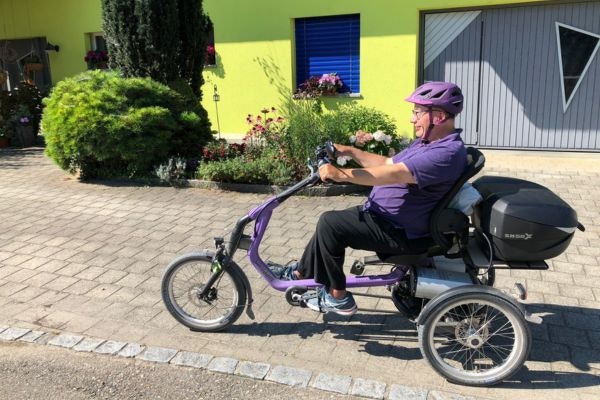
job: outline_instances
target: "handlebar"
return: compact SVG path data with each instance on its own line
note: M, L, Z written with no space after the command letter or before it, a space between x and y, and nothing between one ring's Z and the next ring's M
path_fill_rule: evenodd
M318 170L320 166L333 162L336 158L338 153L333 144L329 139L323 145L319 145L315 150L316 162L315 164L310 158L307 161L307 165L311 173L311 175L295 185L276 196L280 202L285 200L297 192L306 187L314 185L321 180Z
M311 170L312 174L318 174L318 168L326 164L332 163L337 157L337 151L332 141L328 140L322 145L318 146L315 151L315 155L317 159L317 169L313 168L309 167ZM322 181L325 183L332 183L328 182Z

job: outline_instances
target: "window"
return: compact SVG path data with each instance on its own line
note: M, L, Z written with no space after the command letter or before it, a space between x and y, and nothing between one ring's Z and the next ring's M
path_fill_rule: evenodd
M90 42L91 48L92 50L101 51L106 51L107 49L106 43L104 38L103 33L93 33L91 34L90 35Z
M295 20L296 60L296 87L312 76L320 76L324 74L335 73L341 78L344 83L343 91L356 93L360 93L360 64L359 53L360 31L360 21L359 14L338 16L307 18L300 18Z
M563 108L565 112L567 109L598 49L600 40L600 35L589 32L557 22L556 25L558 50L559 52L559 64L561 75L561 83L563 91Z
M214 28L211 22L208 31L208 38L206 51L204 65L207 66L212 66L216 65L216 55L214 35Z

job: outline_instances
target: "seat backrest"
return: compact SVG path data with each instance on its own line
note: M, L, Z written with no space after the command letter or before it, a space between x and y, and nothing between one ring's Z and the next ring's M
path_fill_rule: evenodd
M448 232L460 233L466 226L468 229L468 218L458 210L447 208L450 202L468 180L481 171L485 163L485 157L478 149L471 147L467 147L467 167L463 173L432 211L430 219L430 233L434 241L445 250L450 249L453 245L452 241L447 235Z

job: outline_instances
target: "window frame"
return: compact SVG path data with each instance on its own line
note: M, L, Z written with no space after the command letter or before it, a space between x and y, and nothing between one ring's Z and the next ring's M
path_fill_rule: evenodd
M337 96L354 97L360 97L361 83L360 53L361 41L361 13L348 13L346 14L326 15L294 18L292 27L293 31L293 40L294 71L293 78L295 86L294 90L298 90L300 86L308 79L319 74L310 74L311 67L309 62L306 68L299 68L301 61L308 62L310 49L307 45L307 39L303 38L299 40L298 32L299 28L298 23L304 24L305 29L307 23L310 24L319 20L334 23L338 19L348 18L347 37L353 41L348 46L348 51L346 63L352 63L354 58L356 61L354 66L350 64L349 69L350 77L345 77L340 75L339 71L329 70L326 72L319 72L321 75L327 73L336 73L341 77L347 91L337 93ZM299 70L306 70L306 76L300 76ZM300 59L299 55L300 51L304 51L304 58ZM304 49L300 50L299 46L304 46ZM348 85L347 81L352 82ZM311 28L315 28L314 24Z

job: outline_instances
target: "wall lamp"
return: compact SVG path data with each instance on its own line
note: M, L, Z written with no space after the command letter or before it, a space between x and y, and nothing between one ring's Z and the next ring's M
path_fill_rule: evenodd
M52 51L59 52L59 47L58 45L54 45L49 42L48 41L44 50L48 52Z

